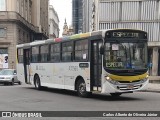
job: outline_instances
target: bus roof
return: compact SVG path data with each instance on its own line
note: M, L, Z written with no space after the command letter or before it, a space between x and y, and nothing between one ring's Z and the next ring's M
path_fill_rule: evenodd
M119 30L136 30L140 31L145 32L145 31L137 29L126 29L123 28L119 29L112 29L102 30L90 32L78 34L76 34L69 36L52 39L42 40L37 40L30 43L19 44L18 43L17 48L21 48L25 47L23 48L28 48L28 47L42 44L55 42L59 42L67 40L75 40L81 38L88 38L88 37L101 35L103 38L105 35L106 31Z

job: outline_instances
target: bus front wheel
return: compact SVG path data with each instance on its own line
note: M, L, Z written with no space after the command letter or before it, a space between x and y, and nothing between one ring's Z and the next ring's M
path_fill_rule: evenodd
M86 85L84 81L83 80L79 80L77 83L77 92L80 97L88 97L89 95L89 94L86 90Z
M41 85L39 76L37 74L34 79L34 84L36 89L40 90L41 89Z

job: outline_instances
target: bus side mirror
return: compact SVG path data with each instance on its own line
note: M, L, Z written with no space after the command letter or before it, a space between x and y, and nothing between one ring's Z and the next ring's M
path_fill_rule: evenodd
M104 53L104 48L103 44L100 48L100 54L103 55Z

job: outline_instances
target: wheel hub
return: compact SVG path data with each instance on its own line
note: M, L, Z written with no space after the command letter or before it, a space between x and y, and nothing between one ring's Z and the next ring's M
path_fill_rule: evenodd
M79 89L80 94L81 93L85 92L85 84L83 83L81 85L80 83Z

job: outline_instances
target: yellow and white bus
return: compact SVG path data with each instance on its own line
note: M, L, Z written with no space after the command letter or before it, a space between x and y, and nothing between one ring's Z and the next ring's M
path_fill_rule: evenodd
M18 79L22 81L23 80L28 84L33 84L38 89L45 87L62 89L75 90L77 91L79 96L85 97L89 95L89 93L100 93L105 94L109 93L113 96L118 96L124 93L131 93L135 91L144 89L149 80L148 81L147 42L147 33L144 31L132 29L112 29L100 31L78 34L66 37L38 41L30 42L32 43L21 44L17 45L17 61L18 59L17 67Z

